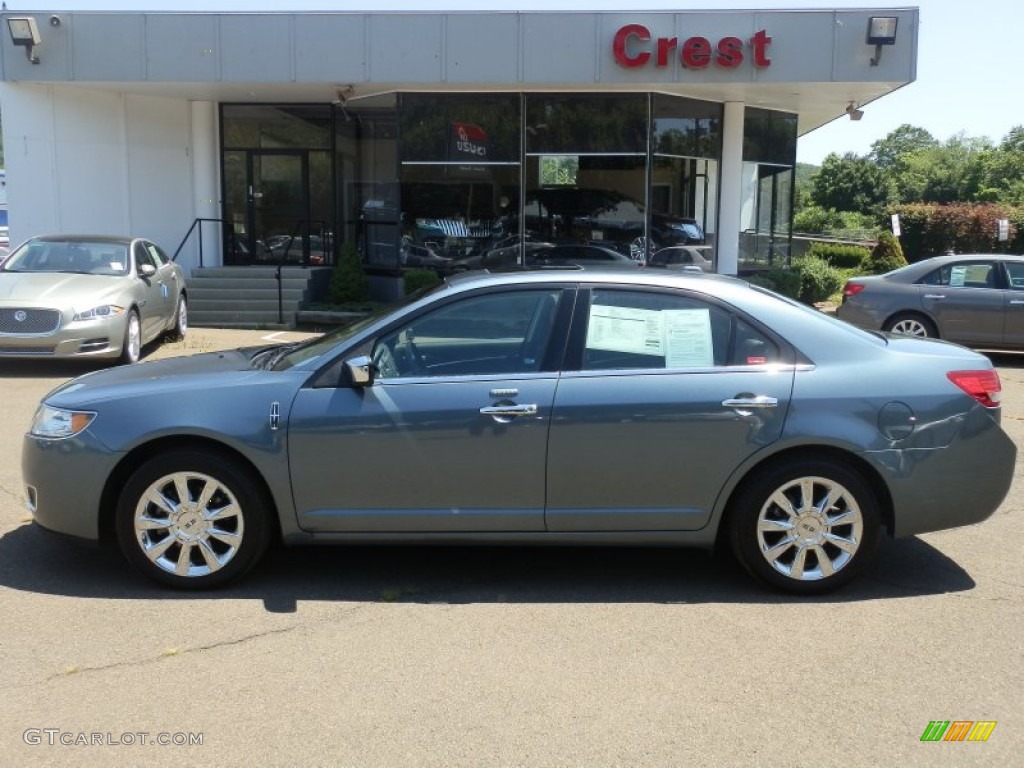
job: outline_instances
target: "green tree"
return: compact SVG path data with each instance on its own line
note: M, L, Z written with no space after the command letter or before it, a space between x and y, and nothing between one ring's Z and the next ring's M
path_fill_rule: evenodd
M847 153L842 156L832 153L825 158L820 169L812 178L811 197L814 203L822 208L840 211L851 211L872 216L880 216L895 199L890 178L877 164L865 157L860 157L853 153Z
M907 124L903 124L891 132L885 137L873 143L868 158L874 162L880 167L887 170L897 170L901 168L906 158L913 153L939 145L939 143L927 130Z
M991 141L986 138L972 138L960 133L945 142L913 151L904 156L899 167L892 170L892 177L900 202L947 203L977 201L983 186L986 165L993 149Z
M997 148L989 152L983 159L983 180L978 195L978 200L1015 205L1024 205L1024 126L1016 126L1010 131Z

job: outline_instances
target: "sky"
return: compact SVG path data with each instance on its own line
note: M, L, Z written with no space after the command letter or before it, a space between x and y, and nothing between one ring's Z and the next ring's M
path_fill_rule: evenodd
M826 0L738 0L723 2L716 0L690 0L522 0L518 2L486 2L482 0L354 0L130 0L99 2L84 0L6 0L8 11L211 11L234 12L248 11L445 10L595 11L610 10L739 10L756 9L912 7L920 8L919 52L916 81L864 107L864 118L854 123L844 116L800 138L798 145L798 161L818 165L830 152L868 154L872 144L905 123L926 129L940 142L961 133L974 138L987 137L998 144L1014 126L1024 125L1024 100L1020 95L1020 78L1024 70L1024 24L1021 0L921 0L910 2Z

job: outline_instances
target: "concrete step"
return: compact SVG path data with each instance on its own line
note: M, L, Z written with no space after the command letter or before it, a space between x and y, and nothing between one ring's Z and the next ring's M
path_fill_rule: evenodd
M257 278L204 277L186 279L186 287L208 288L220 290L253 289L277 290L277 281L272 278ZM281 284L283 289L296 289L307 290L308 280L300 277L283 278Z
M320 267L282 267L280 284L276 277L278 268L272 266L250 267L211 267L196 269L187 281L190 301L189 314L190 324L199 327L259 328L270 327L295 327L298 308L304 300L315 298L313 285L319 285L324 291L332 269ZM281 316L285 322L279 323Z
M279 323L278 314L276 310L272 312L244 309L236 310L205 310L198 312L190 311L189 324L193 327L244 327L253 328L271 326L294 327L296 312L284 313L284 323Z
M226 299L237 300L262 299L272 298L276 301L278 295L276 287L270 289L257 287L243 288L210 287L201 282L188 286L189 295L192 302L217 303ZM304 284L302 287L290 287L282 289L282 296L285 302L296 302L305 299L306 292Z
M192 269L191 279L220 278L224 277L235 279L256 279L275 278L277 270L276 266L253 266L251 267L205 267ZM308 279L324 271L329 272L331 268L325 267L313 267L307 268L286 266L281 269L282 277Z
M201 302L191 301L189 307L189 316L201 311L236 311L245 309L253 311L270 312L277 313L279 305L276 297L268 297L260 299L237 299L233 297L225 296L215 301ZM296 312L302 302L296 300L280 304L286 312Z

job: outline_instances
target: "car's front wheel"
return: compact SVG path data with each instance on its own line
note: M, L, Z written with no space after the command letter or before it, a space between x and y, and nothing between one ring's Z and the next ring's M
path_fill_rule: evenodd
M839 461L806 459L769 468L756 475L743 486L732 503L728 520L732 548L741 564L755 577L773 587L799 594L810 594L826 592L846 584L866 568L877 546L881 530L879 501L862 475Z
M270 538L269 505L260 489L261 485L248 469L236 461L216 453L194 450L176 450L159 454L145 462L131 475L118 500L115 524L119 544L128 561L144 574L164 584L183 589L200 589L220 586L240 577L250 570L266 550Z
M141 355L141 325L138 313L133 309L128 314L119 361L124 364L132 364L138 361Z

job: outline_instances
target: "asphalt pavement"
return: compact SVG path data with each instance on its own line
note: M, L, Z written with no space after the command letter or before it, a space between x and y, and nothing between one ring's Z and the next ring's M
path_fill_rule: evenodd
M262 766L954 766L1019 764L1024 746L1024 539L1021 534L1024 484L1019 468L1011 494L993 518L977 526L884 543L867 577L836 595L801 600L763 591L725 558L688 550L352 547L276 550L239 586L199 595L166 591L139 578L116 552L82 547L48 536L34 527L24 508L20 477L21 440L37 403L52 387L91 367L50 361L1 361L0 383L0 766L141 765ZM1004 386L1003 424L1024 454L1024 355L994 355ZM186 341L147 351L154 357L247 345L263 337L298 338L300 334L192 329ZM996 721L986 742L921 742L930 721Z

